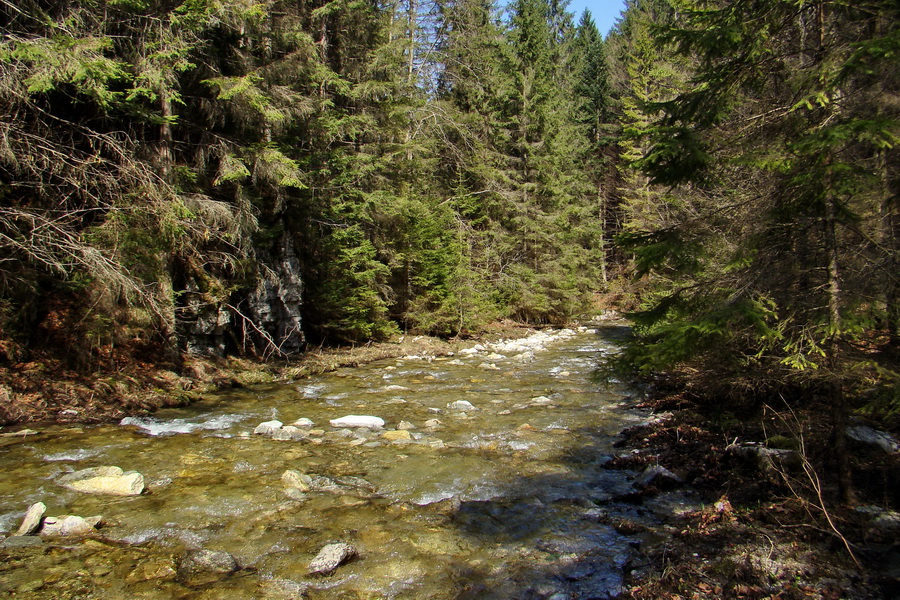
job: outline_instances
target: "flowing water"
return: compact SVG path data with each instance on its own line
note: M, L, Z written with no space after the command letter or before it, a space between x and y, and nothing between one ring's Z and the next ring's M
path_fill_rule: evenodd
M4 439L0 452L0 531L13 532L30 503L45 502L48 515L102 515L104 524L91 539L46 538L41 546L3 549L0 590L21 598L398 598L421 599L604 598L616 593L633 541L596 519L597 505L631 489L627 475L602 468L618 432L644 418L621 401L631 390L603 388L589 379L599 354L614 351L618 326L540 334L517 342L472 349L452 357L407 357L339 371L291 383L224 392L184 409L159 411L152 417L130 418L117 425L48 429L22 440ZM148 490L140 496L118 497L85 494L62 487L57 480L68 472L106 464L143 473ZM234 574L198 577L177 571L182 556L196 548L229 552L243 568ZM324 545L335 542L353 544L359 555L329 576L309 576L308 564ZM303 417L313 422L288 441L251 433L259 423L275 419L290 424ZM333 428L328 421L351 414L378 416L386 422L383 430ZM287 469L310 475L323 485L305 491L282 481Z

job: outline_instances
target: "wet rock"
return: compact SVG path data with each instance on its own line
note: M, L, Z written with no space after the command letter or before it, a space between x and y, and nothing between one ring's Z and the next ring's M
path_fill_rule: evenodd
M537 396L539 397L532 398L530 402L534 406L544 406L552 404L552 400L545 396Z
M40 501L31 505L26 512L19 528L13 536L23 536L30 535L37 531L41 525L41 521L46 511L46 505Z
M118 466L106 466L86 469L74 472L60 478L59 483L65 487L80 492L124 496L139 495L143 492L145 485L143 476L135 471L125 472Z
M408 391L411 389L410 388L400 385L393 384L395 385L391 385L384 387L385 391Z
M360 415L350 415L329 421L332 427L343 428L347 427L352 428L356 428L363 427L371 429L379 429L384 427L385 421L379 417Z
M416 427L413 423L406 421L402 421L398 424L397 428L400 430L411 430L416 429Z
M432 429L440 428L443 424L440 420L436 419L430 419L424 422L425 427Z
M659 465L650 465L633 482L634 487L641 489L653 486L659 488L667 488L676 486L683 483L682 479L667 469Z
M340 491L340 486L333 480L325 476L305 474L295 470L288 470L283 473L281 480L286 486L305 492L336 492Z
M302 583L286 579L265 579L260 584L260 588L263 594L262 598L276 600L299 600L307 597L306 593L310 586L306 583Z
M235 558L227 552L204 549L191 550L181 558L177 572L180 577L193 580L198 579L208 580L217 579L219 575L226 575L236 572L240 568Z
M297 440L301 440L307 437L308 433L299 429L299 428L292 426L284 426L284 427L274 432L272 436L274 440L286 441Z
M317 555L310 563L308 567L308 573L312 575L326 575L331 573L336 570L339 566L348 560L357 555L357 551L353 546L343 543L335 543L324 546Z
M291 425L299 428L303 428L308 429L314 427L314 423L311 419L307 418L301 418L297 420Z
M900 442L887 432L881 431L865 425L855 425L847 428L846 433L849 438L857 442L867 445L872 445L877 446L887 453L891 454L900 452Z
M496 364L492 363L485 362L480 364L477 367L483 370L495 371L499 371L501 370Z
M254 434L263 435L272 435L283 427L283 423L277 420L274 420L261 423L254 429Z
M0 541L0 548L10 549L19 548L37 547L43 545L44 542L39 537L31 535L23 536L18 536L14 535L9 537L2 541Z
M165 559L160 558L140 561L126 577L126 582L133 584L148 581L172 578L176 576L177 572L171 559Z
M40 531L40 535L57 537L80 536L88 535L95 532L96 528L103 519L99 516L84 518L78 516L66 515L57 517L46 517Z
M391 430L383 433L381 437L386 440L394 442L407 441L407 442L412 441L412 437L409 431L405 430Z
M456 411L466 411L477 410L477 408L468 401L461 400L450 403L447 406L448 409Z
M330 478L322 475L301 473L295 470L288 470L283 473L281 480L289 490L296 490L302 493L313 492L326 492L340 494L350 494L360 497L368 498L377 495L377 487L360 477L348 476ZM294 497L293 493L288 495Z

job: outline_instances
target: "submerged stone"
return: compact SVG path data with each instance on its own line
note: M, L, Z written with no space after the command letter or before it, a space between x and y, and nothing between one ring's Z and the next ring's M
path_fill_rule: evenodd
M332 573L339 566L351 558L357 555L357 551L353 546L343 543L334 543L323 547L314 559L310 563L308 569L309 574L314 575L314 574L325 575Z
M226 575L238 571L240 567L234 557L227 552L202 549L189 551L181 560L178 569L179 576L190 579L210 574L215 575Z
M118 466L108 466L85 469L71 473L60 478L59 483L65 487L77 491L88 493L128 496L141 494L145 487L143 475L134 471L125 472Z
M401 441L412 441L412 436L408 430L393 430L384 432L381 437L386 440L394 442Z

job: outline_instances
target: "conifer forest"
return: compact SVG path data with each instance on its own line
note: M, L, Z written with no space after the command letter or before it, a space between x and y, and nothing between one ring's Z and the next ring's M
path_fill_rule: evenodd
M50 419L74 396L89 416L93 401L118 407L97 409L97 420L187 400L189 387L173 392L154 373L202 372L193 359L219 364L236 357L245 370L296 361L327 348L367 348L401 338L474 339L501 323L551 330L615 311L630 325L620 351L597 363L596 380L636 382L659 410L679 410L679 427L638 436L655 444L670 434L692 448L697 485L731 475L725 446L737 455L749 422L761 424L776 451L800 451L800 473L748 494L747 504L790 498L814 533L832 541L834 555L894 565L888 590L898 590L897 532L854 534L853 507L873 504L900 509L900 395L900 4L893 0L630 0L610 33L600 32L590 13L572 14L564 0L131 0L0 0L0 425ZM828 595L763 595L751 582L694 597L661 578L630 597L824 598ZM715 519L730 519L752 475L729 486L732 502ZM887 450L873 450L848 430L880 435ZM868 558L863 537L888 549ZM700 458L702 443L721 458ZM170 401L147 400L163 388Z

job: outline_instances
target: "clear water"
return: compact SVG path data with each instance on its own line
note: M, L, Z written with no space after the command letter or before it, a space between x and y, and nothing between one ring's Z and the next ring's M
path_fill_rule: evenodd
M22 598L398 598L420 599L603 598L616 591L631 541L590 516L596 502L629 490L627 476L601 468L617 432L643 418L619 404L629 389L606 390L589 380L597 355L614 350L615 327L537 336L514 345L497 345L474 354L432 359L417 357L380 362L299 381L221 393L193 406L104 426L48 429L24 440L3 440L0 450L0 531L13 532L30 503L44 501L48 515L103 515L105 523L94 539L48 540L41 548L1 549L0 590ZM55 483L67 471L110 464L144 474L148 492L138 497L106 497L73 492ZM177 575L180 557L196 547L230 552L243 568L235 574L198 579ZM411 440L389 441L378 431L334 429L328 420L351 414L380 416L391 431L403 420L413 424ZM307 566L320 548L333 541L355 545L360 555L328 577L307 575ZM316 423L307 439L286 442L251 433L258 423L274 419L290 424L303 416ZM287 489L281 478L288 469L361 485L346 485L340 490L302 493ZM447 406L465 400L476 408L462 413ZM431 418L442 422L436 427L425 426Z

